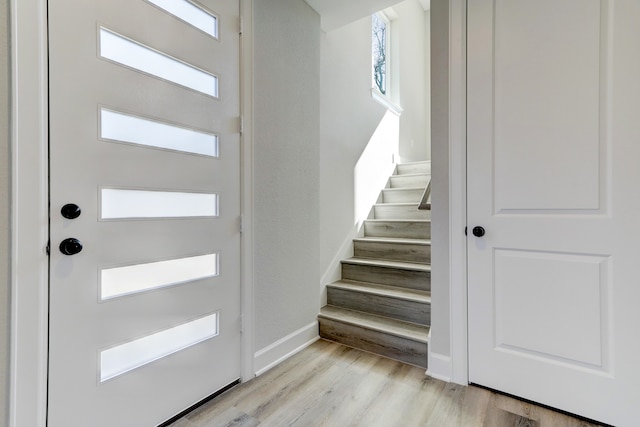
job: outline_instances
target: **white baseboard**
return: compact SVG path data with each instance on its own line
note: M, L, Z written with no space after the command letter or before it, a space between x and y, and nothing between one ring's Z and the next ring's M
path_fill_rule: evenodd
M447 382L451 382L451 375L452 369L451 360L450 356L445 356L437 353L429 352L428 355L428 369L425 374L433 378Z
M314 321L308 325L301 328L260 350L255 353L254 358L255 375L258 376L312 344L319 339L318 322Z

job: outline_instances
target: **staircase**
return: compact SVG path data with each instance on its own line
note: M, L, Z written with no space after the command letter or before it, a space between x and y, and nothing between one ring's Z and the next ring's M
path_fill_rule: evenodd
M342 261L342 279L327 286L327 305L321 309L319 320L321 337L408 363L426 368L427 358L427 339L430 322L430 260L431 256L430 237L430 210L418 210L425 189L430 181L430 162L399 164L370 212L370 218L364 222L364 237L354 239L354 257Z

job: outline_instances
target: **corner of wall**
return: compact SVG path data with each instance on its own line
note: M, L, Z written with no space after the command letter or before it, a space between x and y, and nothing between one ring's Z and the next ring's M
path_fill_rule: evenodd
M428 357L428 370L426 371L426 375L439 380L447 382L451 382L451 373L452 369L451 362L451 357L433 352L429 350Z
M319 339L318 322L314 321L260 350L255 353L254 358L255 376L259 376L295 354L309 346Z

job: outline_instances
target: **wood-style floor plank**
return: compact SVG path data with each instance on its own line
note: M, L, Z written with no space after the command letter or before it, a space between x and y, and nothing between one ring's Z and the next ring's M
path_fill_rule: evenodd
M480 388L449 384L425 376L423 369L331 342L321 340L257 378L237 386L174 423L171 427L280 427L284 426L307 427L325 426L330 427L505 427L598 427L593 424L541 407Z

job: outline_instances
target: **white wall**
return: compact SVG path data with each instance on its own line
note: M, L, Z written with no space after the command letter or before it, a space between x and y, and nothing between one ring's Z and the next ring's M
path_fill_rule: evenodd
M394 98L404 110L399 120L388 115L385 108L371 97L371 22L369 14L354 22L323 34L321 48L320 171L320 260L322 275L321 287L340 278L339 261L352 254L352 241L362 221L393 168L393 160L398 161L399 151L407 162L429 159L430 142L428 111L427 84L428 54L426 59L428 34L425 24L425 11L417 0L407 0L393 7L396 16L392 38L396 75L392 89L397 90ZM388 145L384 146L379 141L381 133L389 133L390 129L396 129L395 137L387 139ZM362 216L363 205L368 203L366 211ZM375 171L375 177L364 171ZM364 175L371 177L365 182Z
M430 123L428 111L429 99L427 90L429 78L429 27L425 25L425 13L424 9L418 0L406 0L392 7L398 18L392 22L392 55L391 60L398 75L391 78L396 82L395 86L399 92L396 98L403 110L400 121L400 143L399 152L402 162L420 161L430 159Z
M424 48L425 52L424 61L424 70L425 80L424 95L425 93L424 104L425 108L424 115L427 118L424 121L424 126L426 142L425 146L427 151L427 158L432 159L431 146L432 142L431 129L431 11L430 9L424 12Z
M386 112L386 108L371 98L371 59L370 18L368 17L327 33L323 33L321 57L320 162L320 263L323 275L322 285L340 278L339 260L351 252L351 240L357 232L354 168ZM392 164L391 153L388 159L388 169Z
M9 217L10 201L9 187L10 183L10 170L9 147L10 136L9 129L9 83L8 79L9 67L8 51L9 47L8 36L8 1L0 0L0 427L8 425L8 409L9 351L9 319L10 315L9 294L10 279L9 272L10 248L10 221Z
M319 309L319 146L320 18L315 11L302 0L260 0L254 2L254 216L255 343L256 349L255 369L259 371L305 342L317 337L317 316Z
M331 31L356 20L366 15L369 15L387 7L392 6L402 0L304 0L308 3L321 15L321 26L324 31Z

